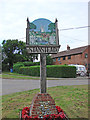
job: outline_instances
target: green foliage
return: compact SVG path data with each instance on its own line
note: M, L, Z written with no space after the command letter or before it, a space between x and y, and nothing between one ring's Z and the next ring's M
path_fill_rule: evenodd
M30 23L30 29L36 29L36 25L32 23Z
M47 77L63 78L72 78L76 77L76 67L72 66L62 65L47 65ZM18 73L32 76L40 76L40 66L31 66L29 67L21 67L18 69Z
M46 65L52 65L53 63L53 58L52 60L51 56L47 55L49 56L46 56Z
M17 73L21 73L22 72L18 72L20 71L20 67L25 67L26 66L30 67L31 66L40 65L40 62L30 62L26 61L28 62L17 62L17 63L13 65L13 71ZM26 73L26 75L27 75L27 74Z
M9 68L10 68L14 65L12 64L19 61L24 61L27 59L24 59L26 55L26 50L25 43L21 41L16 40L18 39L14 40L10 40L10 39L6 41L4 40L2 44L3 46L3 50L2 48L3 54L3 58L4 56L3 63L8 63L9 64Z
M2 71L9 71L9 65L5 64L2 64Z
M31 66L40 65L40 62L23 62L24 66Z
M65 78L72 78L76 77L76 68L71 66L63 65L51 65L53 66L50 65L48 66L47 67L47 77L51 77L60 78L58 77Z
M29 61L31 62L26 61L24 62L18 62L13 65L15 65L19 64L23 64L23 66L31 66L40 65L40 62L33 62ZM13 67L14 67L15 66L13 66Z
M55 23L50 23L48 26L48 30L51 30L51 32L55 31Z
M19 72L21 74L23 74L31 76L40 76L40 66L32 66L28 67L20 67Z
M24 66L24 64L22 63L16 63L18 64L14 64L13 67L13 71L17 73L19 73L20 67Z
M3 64L9 64L9 69L12 68L14 62L15 63L19 61L21 62L28 61L32 61L38 58L37 56L39 55L33 54L28 54L27 50L26 49L26 44L22 41L20 41L16 40L18 39L14 40L8 39L10 40L4 40L2 43L3 47L2 45L2 51L3 57L2 55L3 60Z

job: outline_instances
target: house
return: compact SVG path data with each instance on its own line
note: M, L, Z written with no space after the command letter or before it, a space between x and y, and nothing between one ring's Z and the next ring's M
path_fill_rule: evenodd
M89 50L88 52L89 49L87 48L90 48L90 46L84 46L72 49L70 49L70 48L67 44L67 50L59 52L56 54L52 54L51 56L53 59L53 64L56 65L61 65L68 64L66 65L71 64L76 64L85 65L86 69L88 69L88 56Z

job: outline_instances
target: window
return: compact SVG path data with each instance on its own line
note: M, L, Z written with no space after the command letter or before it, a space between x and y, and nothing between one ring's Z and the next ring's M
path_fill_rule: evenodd
M64 61L66 57L64 55L63 59Z
M88 56L87 52L86 54L85 52L85 58L89 57Z
M60 57L58 57L58 61L60 61Z
M87 64L85 64L85 67L87 67Z
M70 56L69 54L68 59L71 59L71 55Z

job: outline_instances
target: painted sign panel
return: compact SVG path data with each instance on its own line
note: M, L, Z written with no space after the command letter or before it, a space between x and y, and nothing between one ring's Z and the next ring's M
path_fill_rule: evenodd
M55 23L53 23L50 21L46 19L41 18L39 19L38 19L34 21L31 23L30 23L29 38L29 45L56 45L56 36Z
M52 23L50 20L42 18L34 20L33 22L29 22L29 20L27 17L27 21L26 36L26 45L28 53L34 53L38 54L43 53L56 53L58 52L60 47L59 42L59 35L58 31L59 33L58 26L58 21L56 18L55 23Z

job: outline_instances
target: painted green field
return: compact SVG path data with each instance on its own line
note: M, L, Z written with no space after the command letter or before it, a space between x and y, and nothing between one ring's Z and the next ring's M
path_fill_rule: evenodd
M69 118L88 118L88 85L80 85L76 86L76 85L74 86L61 86L48 88L47 92L52 96L55 101L56 105L60 106L66 113L67 114ZM16 93L2 96L2 112L3 118L19 118L19 114L20 110L21 110L25 107L27 106L29 107L35 94L39 92L39 89L34 89L36 90L32 90L21 92Z

